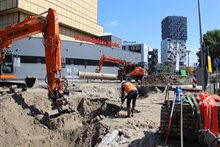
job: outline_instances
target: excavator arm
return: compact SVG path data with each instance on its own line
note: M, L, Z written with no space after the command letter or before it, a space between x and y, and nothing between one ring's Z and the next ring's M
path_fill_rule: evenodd
M41 16L30 16L28 17L23 21L16 24L13 24L9 26L4 29L0 29L0 51L2 55L0 59L0 65L4 59L4 50L2 49L6 49L10 48L10 44L14 42L15 41L28 37L35 34L42 33L44 38L45 54L48 88L48 97L53 101L53 105L55 109L60 109L61 111L64 107L68 106L68 102L63 96L64 90L63 86L65 81L57 75L61 76L62 67L61 64L61 51L59 33L59 22L57 14L53 9L49 8L47 12L48 12L47 16L45 18Z
M46 26L45 20L39 17L31 16L29 16L23 21L19 23L15 24L13 24L9 26L4 29L0 29L0 52L2 52L4 48L10 48L10 44L15 41L25 38L32 35L37 34L43 31L43 30Z
M137 82L139 79L142 80L142 77L147 75L147 72L143 67L137 66L133 63L129 62L126 62L126 61L111 57L112 56L108 57L104 57L106 56L103 54L100 59L96 70L96 73L100 73L101 70L105 61L120 64L118 65L122 65L122 66L118 71L118 79L123 80L121 79L126 79L126 77L130 77L131 75Z
M105 61L119 64L123 65L127 63L123 60L117 59L110 56L111 57L105 57L105 55L103 54L100 59L98 63L98 66L96 70L96 73L100 73L101 70Z
M39 17L31 16L29 16L23 21L19 23L15 24L13 24L3 29L0 29L0 54L1 52L0 63L1 70L0 75L0 79L3 78L16 78L14 74L13 73L13 65L10 63L6 63L5 57L12 58L12 52L10 55L7 50L8 49L9 49L11 43L20 39L22 39L32 35L35 34L42 32L45 26L45 23L43 19ZM3 67L6 68L10 69L12 70L7 70L9 71L5 73Z
M97 66L96 73L100 73L101 70L103 66L105 59L106 58L104 54L103 54L100 59Z

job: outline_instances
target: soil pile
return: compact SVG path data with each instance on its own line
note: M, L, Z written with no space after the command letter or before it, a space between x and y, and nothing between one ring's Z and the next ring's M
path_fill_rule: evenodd
M145 85L152 85L161 86L165 86L169 83L171 85L182 84L176 80L178 79L173 78L175 77L160 74L156 74L154 75L150 75L144 80L142 84Z
M106 99L118 100L119 94L118 90L120 86L117 83L110 86L111 84L83 83L85 84L76 83L69 87L71 94L69 98L72 105L73 112L69 114L63 114L55 118L51 118L51 128L41 123L41 119L43 116L44 112L49 111L51 103L47 97L47 90L43 88L29 89L21 94L5 94L0 99L0 126L1 124L0 133L0 141L2 146L73 146L94 146L98 144L103 136L108 132L108 127L101 123L100 120L105 119L109 115L114 115L119 111L119 107L117 105L106 103Z
M73 83L72 85L71 83L69 88L73 98L77 97L96 98L107 98L113 100L120 100L120 91L121 85L118 83Z
M86 146L95 146L103 135L107 133L108 127L103 125L99 123L85 123L84 119L92 112L99 108L104 101L102 100L95 102L98 104L88 101L80 108L84 110L84 116L76 110L76 111L70 114L64 114L56 118L50 119L54 130L48 129L48 127L41 123L40 119L45 111L50 110L50 102L47 98L47 91L43 89L38 89L24 92L20 96L19 94L5 95L0 100L0 126L0 138L1 146L38 146ZM81 101L80 97L79 98L71 99L71 102ZM79 103L76 103L76 109ZM94 119L91 116L90 119Z

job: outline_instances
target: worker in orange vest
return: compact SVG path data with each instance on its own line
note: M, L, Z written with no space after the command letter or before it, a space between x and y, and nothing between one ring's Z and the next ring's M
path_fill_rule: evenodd
M126 98L127 100L127 116L130 117L132 116L133 118L133 114L135 107L136 103L136 99L138 94L137 88L130 82L123 80L121 84L122 84L121 90L122 88L121 101L123 105L124 102ZM132 108L130 108L130 104L132 100ZM125 93L126 91L127 95L125 96L124 92Z

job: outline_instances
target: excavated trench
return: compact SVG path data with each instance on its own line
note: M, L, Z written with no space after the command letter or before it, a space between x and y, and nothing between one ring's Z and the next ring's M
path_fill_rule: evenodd
M57 131L58 129L61 134L62 134L63 138L67 144L70 144L76 146L94 146L98 145L101 141L104 135L108 133L109 128L101 123L100 122L103 118L116 115L120 110L120 107L114 104L112 104L105 101L108 99L100 98L93 99L89 98L82 98L79 103L77 107L77 111L76 111L72 113L60 115L60 116L56 118L52 118L50 121L50 124L47 124L47 127L52 130ZM71 128L72 129L67 129L67 128Z
M55 118L51 118L49 125L46 126L40 119L42 117L42 113L39 108L34 105L28 105L28 104L25 98L18 94L12 95L12 99L15 103L20 111L19 114L23 114L21 115L32 122L24 121L23 123L27 122L26 127L27 130L33 130L34 133L31 135L33 139L22 138L26 141L20 141L22 142L21 146L29 145L34 146L61 146L65 146L84 147L92 146L90 147L96 146L101 142L103 137L108 133L110 128L107 126L103 125L100 121L106 117L114 116L120 111L120 107L118 105L107 102L107 99L101 98L97 98L93 99L89 98L83 98L79 99L78 104L76 107L74 112L70 113L65 113ZM41 134L42 137L36 139L35 134ZM18 128L14 126L15 131L20 128ZM49 134L45 134L48 130ZM5 117L12 116L9 115Z
M46 125L49 129L53 130L58 129L64 127L67 122L72 120L77 121L82 123L82 125L88 125L94 123L96 123L103 119L103 118L108 116L112 116L116 114L120 111L120 107L117 105L105 102L109 99L99 98L94 99L88 98L82 98L79 103L77 107L77 111L74 111L70 113L63 114L54 118L50 118L50 122L44 122L45 120L42 121L42 123Z

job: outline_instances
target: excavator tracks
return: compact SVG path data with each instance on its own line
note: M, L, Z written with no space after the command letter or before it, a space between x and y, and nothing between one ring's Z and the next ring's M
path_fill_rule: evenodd
M0 81L0 85L1 89L5 89L3 90L4 92L7 88L9 92L10 91L11 91L16 88L17 89L21 89L21 91L26 91L27 90L27 86L25 82L23 81L6 81L2 80L4 81Z

